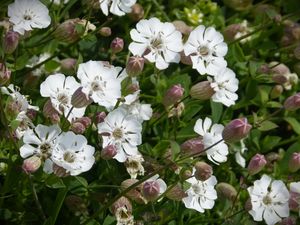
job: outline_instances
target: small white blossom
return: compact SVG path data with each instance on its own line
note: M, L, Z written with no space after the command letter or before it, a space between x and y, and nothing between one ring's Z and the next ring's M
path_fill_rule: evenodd
M14 0L16 1L8 6L8 11L9 21L13 23L14 24L13 29L15 31L22 35L26 32L24 31L30 31L34 29L32 28L45 28L49 26L51 22L51 19L49 15L49 12L46 6L39 1L37 0Z
M144 174L144 168L142 164L142 162L144 162L142 155L134 155L132 156L128 156L126 161L125 162L126 169L128 173L131 177L132 179L136 179L138 175L141 176L145 175Z
M187 197L183 198L182 200L185 205L186 208L194 209L202 213L204 213L205 209L212 209L217 198L217 193L214 187L217 183L216 177L215 176L211 176L211 177L204 181L197 180L194 176L186 180L187 182L191 184L191 187L186 191ZM193 175L195 171L195 169L194 168L193 171Z
M27 131L35 127L34 126L34 125L29 117L27 116L25 111L22 111L17 115L16 120L17 122L18 120L19 124L16 130L15 131L16 137L19 139L21 139Z
M203 137L203 143L205 148L208 148L219 141L222 140L222 132L224 128L224 126L220 124L213 124L212 126L212 121L210 118L206 117L204 121L202 119L198 119L194 127L194 131ZM228 149L228 147L223 140L221 142L207 150L206 153L209 160L216 164L218 164L227 161Z
M186 56L190 56L193 64L193 68L197 70L201 75L207 74L212 75L216 74L219 70L224 68L227 66L227 62L224 60L224 56L227 54L228 48L221 33L216 31L215 28L211 27L206 28L204 25L200 25L191 32L189 37L184 47L184 52Z
M211 87L215 92L212 97L212 101L221 103L228 107L235 104L235 102L238 98L238 96L235 92L238 90L238 86L239 82L236 78L235 74L232 70L228 68L221 69L213 78L209 77L208 76L208 80L212 83L210 85Z
M240 140L240 147L238 147L234 149L236 153L235 154L235 159L238 164L242 167L245 168L246 166L246 161L244 157L243 156L244 152L248 150L243 140L244 139Z
M80 64L78 70L77 75L81 82L82 87L82 92L94 99L92 100L102 106L106 107L107 110L111 111L121 96L121 82L126 76L125 72L121 73L122 69L121 67L115 67L104 62L100 61L88 61L88 62Z
M141 145L142 141L141 135L142 127L141 122L137 120L135 116L128 114L128 112L122 108L117 109L112 111L105 117L104 122L98 124L98 130L99 134L102 134L103 144L103 148L109 145L114 145L117 149L117 154L113 157L120 162L125 162L128 156L136 155L141 154L138 152L137 145Z
M134 225L134 218L131 213L132 212L128 211L126 207L119 207L116 211L115 215L117 222L117 224L115 225Z
M73 108L71 103L71 99L73 94L81 85L76 81L74 77L70 76L66 76L62 74L55 74L47 77L47 78L40 86L40 90L41 96L46 97L50 97L51 102L53 106L58 112L63 113L68 120L71 121L75 118L79 118L83 116L85 111L85 107L81 108Z
M77 135L70 131L69 132L63 133L58 137L56 145L52 152L51 159L55 164L65 169L67 173L70 173L70 175L75 176L83 172L90 170L94 163L95 159L93 155L95 151L93 147L87 144L87 139L82 135Z
M109 12L109 11L113 14L118 16L122 16L126 14L126 13L130 13L132 10L132 8L131 8L136 2L136 0L99 0L101 11L102 9L103 15L104 13L107 17Z
M55 143L56 139L57 138L61 131L61 130L57 125L53 125L49 127L40 124L36 126L34 130L27 130L24 135L23 138L24 145L20 148L20 154L22 158L28 158L29 156L36 155L45 159L50 157L51 155L56 142Z
M280 180L276 180L272 181L271 177L267 176L268 175L263 175L260 180L256 180L254 183L254 186L252 186L247 189L250 195L252 208L249 212L255 221L261 221L264 219L267 225L273 225L282 220L282 218L289 216L289 207L288 203L290 195L284 183Z
M129 46L129 49L133 55L143 56L145 58L149 61L155 64L156 67L161 70L166 69L171 62L178 63L180 60L180 53L183 48L182 40L182 36L180 32L176 30L175 26L171 23L166 22L164 23L156 18L152 18L148 20L142 20L138 22L135 29L131 30L130 34L133 41Z

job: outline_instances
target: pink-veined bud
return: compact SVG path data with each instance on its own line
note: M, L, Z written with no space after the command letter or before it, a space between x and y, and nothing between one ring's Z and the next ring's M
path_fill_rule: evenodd
M24 160L23 163L22 167L23 171L27 173L28 174L33 173L38 170L41 165L41 159L39 157L35 156L31 156L31 157Z
M142 19L144 15L144 10L142 6L139 4L137 3L135 4L131 7L132 9L131 13L129 13L129 16L132 20L136 22Z
M81 34L76 27L77 25L79 26L78 22L81 20L78 18L74 18L76 19L69 19L65 21L57 27L53 34L54 34L54 36L57 40L62 41L68 43L72 43L76 41L80 38ZM84 31L84 26L82 28Z
M264 155L258 154L256 154L256 155L252 157L249 163L248 168L247 168L250 175L254 175L258 173L264 168L267 163L267 162Z
M295 172L299 170L300 168L300 152L294 152L291 157L289 161L288 167L289 165L289 169L291 172Z
M186 141L182 144L181 144L180 148L183 153L189 155L201 154L201 153L204 149L204 145L202 139L203 138L194 138Z
M116 37L111 43L110 47L113 53L118 53L122 51L124 47L124 40L122 38Z
M166 91L166 92L163 99L163 104L167 107L177 103L183 96L184 92L184 90L180 83L176 85L174 85Z
M77 60L73 58L67 58L62 60L61 60L60 64L61 72L64 74L69 75L73 75L77 72L76 71Z
M6 54L10 54L14 52L17 47L19 43L19 34L17 32L11 31L9 31L5 34L3 46L4 47L4 51Z
M241 25L242 24L232 24L228 26L227 26L224 31L223 33L224 37L224 38L227 42L231 42L231 41L235 40L235 36L239 31L240 33Z
M60 115L59 113L53 106L50 99L48 99L44 105L43 109L43 113L45 117L50 119L52 123L57 124L55 123L59 123L60 119Z
M7 83L10 79L11 75L11 71L9 70L8 69L4 64L0 63L0 85L3 85Z
M246 137L249 133L252 127L249 123L248 124L247 118L238 118L240 119L235 119L230 122L230 123L226 125L222 133L223 138L225 142L230 143L232 143L240 140Z
M29 119L34 120L35 119L37 115L37 111L33 109L27 109L26 116L27 114L28 118L31 118Z
M300 109L300 92L287 98L284 103L284 108L289 111L294 111L298 109L299 107Z
M84 93L82 91L82 87L79 87L73 94L71 100L71 104L76 108L80 108L85 107L92 103L94 101L91 98Z
M295 217L289 216L290 217L283 218L282 221L279 222L278 225L297 225L297 219Z
M135 201L137 203L142 204L146 204L147 202L147 201L143 196L141 192L142 186L142 184L141 184L136 187L132 189L128 192L126 193L126 197L127 197L131 200ZM128 188L132 185L139 181L136 179L126 179L128 180L124 180L121 184L121 190L124 190Z
M180 62L186 65L192 65L193 64L191 58L190 54L189 56L186 56L184 52L185 51L181 51L180 54Z
M71 125L71 130L76 134L82 134L84 133L86 129L84 125L82 123L78 122L73 122Z
M179 201L180 201L185 197L187 197L187 195L181 187L178 184L173 187L167 192L166 197L172 200Z
M231 201L233 201L235 200L237 196L237 192L235 188L231 185L227 183L221 182L217 184L216 188L218 195L219 196L220 196Z
M99 31L100 35L104 37L107 37L111 36L112 32L110 27L102 27Z
M65 170L67 169L63 169L65 168L59 166L55 164L53 164L53 172L56 176L61 177L66 177L70 175L70 173Z
M117 149L115 145L110 145L106 146L106 147L102 149L101 153L101 157L106 160L112 159L117 153Z
M96 124L104 122L104 120L106 117L106 113L104 112L97 112L96 115L95 121L96 119L95 123L96 121Z
M176 29L177 30L180 32L184 35L189 35L191 33L192 29L191 27L187 25L184 21L178 20L172 22Z
M126 67L126 71L129 76L136 76L140 74L143 70L145 61L143 57L135 56L131 56L128 61Z
M208 164L204 162L197 162L195 165L195 175L194 173L195 178L199 180L204 181L208 179L212 176L213 172L213 171L212 167Z
M190 94L192 98L200 100L207 100L211 98L215 92L211 86L211 83L208 81L202 81L192 86L190 90Z
M143 196L144 196L146 200L151 201L156 200L158 197L160 193L160 186L158 182L156 181L146 181L143 185L142 190Z

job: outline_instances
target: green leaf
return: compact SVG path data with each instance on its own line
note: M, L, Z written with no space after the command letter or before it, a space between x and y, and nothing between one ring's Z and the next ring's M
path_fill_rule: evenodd
M300 124L297 119L296 119L292 117L287 117L283 119L288 122L296 133L299 135L300 135Z
M58 177L54 175L51 175L46 179L45 183L47 187L55 189L65 188L66 187L61 178Z
M170 141L171 148L172 152L172 155L173 157L177 155L180 151L180 146L177 142L173 141Z
M236 43L231 47L233 48L231 48L234 59L238 62L244 62L245 60L245 56L243 51L239 44L240 43Z
M163 156L170 144L170 142L166 140L162 140L164 141L160 141L157 145L156 144L152 150L153 153L155 157L159 157Z
M108 215L105 219L103 223L103 225L109 225L113 224L116 220L115 217Z
M58 68L60 65L61 64L53 60L51 60L45 63L45 70L49 72L51 72Z
M262 152L266 152L273 149L279 142L281 139L281 137L275 136L268 136L270 135L266 136L262 142Z
M212 119L214 123L218 123L222 115L223 111L223 105L220 103L218 103L211 101L212 117Z
M278 125L270 121L265 121L261 123L259 128L257 128L261 131L268 131L274 129L278 127Z
M286 153L284 155L283 159L279 162L279 166L282 172L289 173L288 166L289 161L291 157L294 152L298 152L300 148L300 143L298 142L295 143L287 149Z

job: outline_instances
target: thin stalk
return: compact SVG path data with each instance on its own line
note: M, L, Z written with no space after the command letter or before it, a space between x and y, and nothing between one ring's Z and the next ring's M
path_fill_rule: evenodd
M41 216L44 222L46 219L46 217L43 210L38 198L36 190L32 179L32 175L30 174L28 175L29 179L32 190L33 195L35 202L36 205Z

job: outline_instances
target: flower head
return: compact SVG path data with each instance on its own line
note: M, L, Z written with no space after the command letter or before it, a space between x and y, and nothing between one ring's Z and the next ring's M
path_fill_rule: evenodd
M51 22L51 19L49 15L49 12L46 6L39 1L37 0L14 0L16 1L8 6L8 11L9 21L13 23L13 25L14 23L13 30L23 35L26 31L30 31L34 28L45 28L49 26Z
M135 29L131 30L130 34L133 41L129 46L129 50L135 55L142 56L150 62L155 63L156 67L161 70L166 69L169 65L169 63L173 62L178 63L180 60L180 54L179 54L183 47L182 44L182 36L180 32L176 30L175 26L171 23L162 23L158 18L152 18L148 20L142 20L138 22Z
M289 216L289 208L288 203L290 195L284 183L280 180L276 180L272 181L270 177L266 175L263 175L260 180L256 180L254 183L254 186L252 186L247 189L250 195L251 200L252 208L249 212L255 221L261 221L264 219L267 225L273 225L282 220L280 219Z
M165 192L167 188L167 186L165 182L161 179L160 180L159 175L154 175L154 176L150 178L146 181L143 183L142 190L143 195L147 201L153 201L159 198L159 196Z
M130 13L132 11L131 7L136 3L136 0L99 0L100 4L100 7L104 15L105 14L107 16L109 12L109 11L113 14L118 16L122 16L126 14L126 13Z
M227 62L223 58L226 54L228 49L227 44L223 42L224 39L221 33L216 31L215 28L211 27L206 28L204 25L200 25L191 32L189 37L184 47L184 52L186 56L190 55L193 63L193 68L197 70L201 75L208 74L212 75L217 74L219 70L224 68L227 66Z

